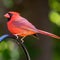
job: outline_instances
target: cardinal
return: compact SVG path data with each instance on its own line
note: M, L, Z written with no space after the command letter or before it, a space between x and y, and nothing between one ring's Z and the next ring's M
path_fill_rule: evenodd
M60 39L60 37L56 35L42 30L38 29L31 23L25 18L21 16L18 12L11 11L7 13L3 16L8 19L7 24L8 29L13 35L17 36L21 36L22 37L21 40L22 40L27 36L39 33L40 34L41 34L52 37L58 39Z

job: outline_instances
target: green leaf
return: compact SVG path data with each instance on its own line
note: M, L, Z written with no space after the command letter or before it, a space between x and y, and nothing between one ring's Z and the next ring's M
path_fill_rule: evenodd
M51 11L49 15L50 21L54 23L59 26L60 26L60 14L54 11Z

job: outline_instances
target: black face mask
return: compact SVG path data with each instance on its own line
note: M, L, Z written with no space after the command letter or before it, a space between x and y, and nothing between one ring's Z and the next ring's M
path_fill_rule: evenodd
M10 21L12 16L12 14L10 13L8 13L10 17L9 19L8 17L8 21Z

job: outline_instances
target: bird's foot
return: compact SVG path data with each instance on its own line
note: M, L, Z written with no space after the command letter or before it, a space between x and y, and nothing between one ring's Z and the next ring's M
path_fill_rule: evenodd
M16 37L18 40L18 34L14 34Z
M23 39L27 36L25 36L21 38L22 43L24 43L24 40Z

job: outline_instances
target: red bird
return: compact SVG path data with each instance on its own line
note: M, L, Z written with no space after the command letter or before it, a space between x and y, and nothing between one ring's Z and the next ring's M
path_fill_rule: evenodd
M21 40L25 37L29 35L32 35L37 33L49 36L55 38L60 39L60 37L51 33L41 30L38 29L26 19L19 14L18 12L15 12L11 11L13 12L8 12L8 13L4 15L8 20L7 25L8 29L12 34L22 36L23 38Z

